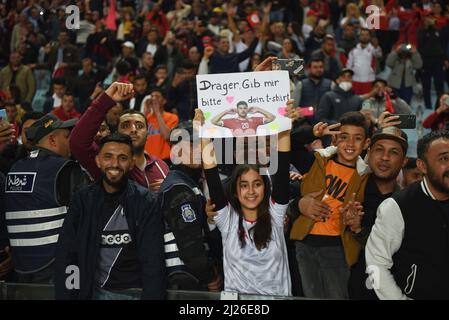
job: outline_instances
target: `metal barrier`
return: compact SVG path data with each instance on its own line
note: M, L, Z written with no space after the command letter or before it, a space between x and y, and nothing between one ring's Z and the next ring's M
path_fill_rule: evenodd
M45 284L33 284L11 283L0 281L0 300L54 300L54 286ZM223 297L223 293L215 292L197 291L167 290L167 300L221 300ZM239 300L303 300L306 298L296 297L272 296L262 295L239 294L235 297Z

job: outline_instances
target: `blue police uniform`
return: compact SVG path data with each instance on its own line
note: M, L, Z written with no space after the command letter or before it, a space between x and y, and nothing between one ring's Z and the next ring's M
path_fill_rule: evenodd
M20 273L35 273L47 267L53 263L60 229L67 211L67 207L61 204L58 199L57 180L58 175L65 166L73 161L64 158L38 149L34 151L26 158L15 163L6 177L5 190L6 196L5 215L12 255L16 271Z
M206 201L197 185L187 174L180 170L171 170L166 178L161 185L160 192L162 199L162 210L164 215L165 225L164 243L165 245L165 254L167 273L169 279L180 279L178 289L195 289L190 285L183 288L183 284L190 283L197 283L199 289L204 288L207 283L211 278L210 262L208 256L208 249L204 236L206 217L204 210Z

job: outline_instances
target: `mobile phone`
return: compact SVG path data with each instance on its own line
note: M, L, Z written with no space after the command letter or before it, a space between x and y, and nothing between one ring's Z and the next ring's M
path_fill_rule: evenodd
M7 117L6 110L4 109L0 109L0 118L4 123L9 124L8 115Z
M416 127L416 115L412 114L393 114L388 116L399 116L399 119L396 120L402 122L394 127L396 127L402 129L415 129Z
M272 70L285 70L289 71L290 76L294 76L303 75L304 73L304 60L302 59L277 59L272 61Z
M314 115L314 108L312 107L299 107L297 108L300 113L301 114L306 117L313 117Z

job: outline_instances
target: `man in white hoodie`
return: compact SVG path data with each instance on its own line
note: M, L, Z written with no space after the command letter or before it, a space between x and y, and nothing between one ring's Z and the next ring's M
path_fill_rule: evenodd
M376 77L376 59L381 58L382 56L382 50L376 38L371 39L371 34L369 29L361 29L359 37L359 44L350 51L346 67L354 71L353 82L353 87L355 94L362 95L371 91L372 83Z

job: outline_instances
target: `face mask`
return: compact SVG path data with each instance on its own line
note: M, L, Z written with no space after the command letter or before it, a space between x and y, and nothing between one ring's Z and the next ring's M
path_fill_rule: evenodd
M352 83L348 81L344 81L340 83L339 86L343 91L347 92L352 89Z

